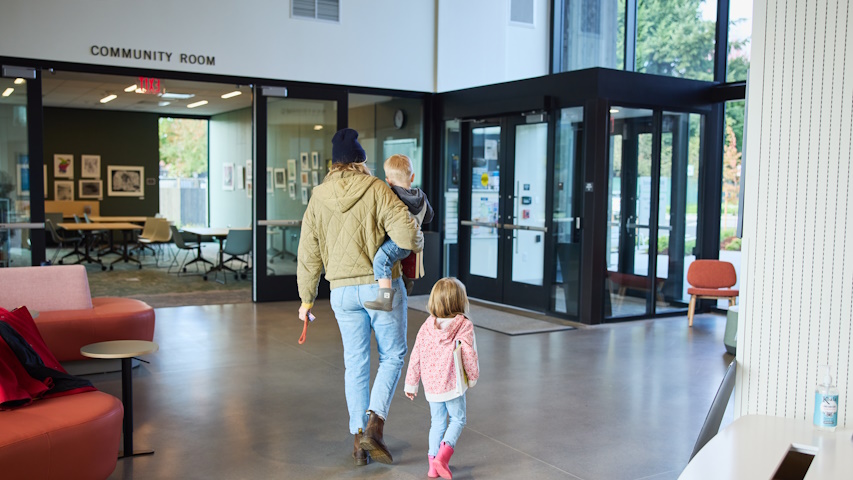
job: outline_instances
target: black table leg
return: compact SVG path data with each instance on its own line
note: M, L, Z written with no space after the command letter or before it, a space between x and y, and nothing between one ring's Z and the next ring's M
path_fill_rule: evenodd
M154 450L133 450L133 409L132 386L132 358L122 358L122 401L124 409L123 428L123 451L119 453L119 458L123 458L137 456L154 454Z

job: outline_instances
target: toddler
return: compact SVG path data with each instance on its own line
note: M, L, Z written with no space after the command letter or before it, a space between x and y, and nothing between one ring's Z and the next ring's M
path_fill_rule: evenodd
M467 318L469 303L464 285L457 278L447 277L439 280L433 287L428 302L429 317L419 329L409 361L404 390L407 397L413 400L417 394L419 381L423 381L425 397L430 406L432 420L429 434L428 473L429 478L441 477L447 479L453 478L448 465L466 421L466 402L465 391L476 384L479 374L478 357L472 322ZM467 381L458 379L455 372L454 354L457 344L461 345L461 357Z
M423 191L411 186L414 179L413 167L410 159L406 155L396 154L389 157L384 164L386 179L392 190L403 202L408 208L411 216L415 219L419 226L432 220L434 213L432 208ZM376 253L373 260L374 275L379 285L379 291L376 299L363 304L366 309L386 311L391 311L395 292L392 286L392 269L395 263L409 256L411 251L399 247L389 238L384 242ZM412 280L404 276L407 292L411 292Z

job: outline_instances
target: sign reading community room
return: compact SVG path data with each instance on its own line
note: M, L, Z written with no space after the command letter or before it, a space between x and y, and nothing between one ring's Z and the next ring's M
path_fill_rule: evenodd
M105 46L93 45L90 48L91 55L96 56L127 59L145 60L170 63L174 62L183 64L215 66L215 56L198 54L177 53L173 55L173 52Z

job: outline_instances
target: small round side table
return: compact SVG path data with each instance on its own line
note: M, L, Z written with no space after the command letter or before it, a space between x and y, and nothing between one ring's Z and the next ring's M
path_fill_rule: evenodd
M153 454L155 450L133 450L133 409L132 386L132 358L139 356L156 352L159 348L158 344L150 341L134 340L119 340L95 343L83 346L80 350L82 355L90 358L113 359L122 359L122 402L124 407L123 428L123 451L119 453L119 458Z

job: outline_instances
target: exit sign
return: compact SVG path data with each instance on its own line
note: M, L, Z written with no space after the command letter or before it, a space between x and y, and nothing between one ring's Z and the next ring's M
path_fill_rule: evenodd
M140 93L153 94L159 94L161 90L161 82L159 78L141 77L138 77Z

